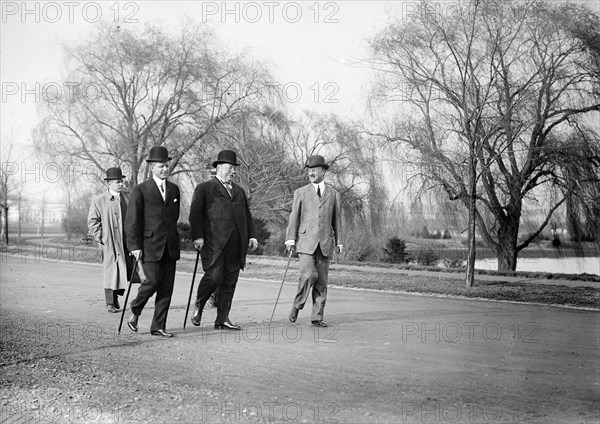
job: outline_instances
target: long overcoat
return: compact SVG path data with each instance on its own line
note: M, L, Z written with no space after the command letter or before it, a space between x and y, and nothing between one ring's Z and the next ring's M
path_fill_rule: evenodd
M108 191L95 197L94 197L91 203L88 215L88 228L95 241L100 244L102 252L104 277L103 282L104 288L113 290L126 289L128 285L127 276L127 258L128 252L125 252L125 244L123 238L123 232L125 217L122 215L120 201L116 198ZM125 193L121 193L127 205L128 197Z
M189 218L192 240L204 238L204 245L201 251L202 264L205 271L213 265L222 252L233 230L237 228L240 238L241 245L239 263L239 268L243 269L245 265L249 239L256 238L254 224L247 197L243 189L233 182L231 197L221 182L216 177L198 185L195 190L191 204Z

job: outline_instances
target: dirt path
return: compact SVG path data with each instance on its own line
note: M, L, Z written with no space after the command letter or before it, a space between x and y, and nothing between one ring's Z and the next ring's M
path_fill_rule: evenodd
M301 311L297 325L286 320L295 286L285 283L272 327L266 326L280 285L276 282L240 280L230 317L244 327L238 334L212 330L215 310L207 309L202 327L182 329L191 275L178 272L168 326L177 336L171 340L148 335L153 300L140 319L140 333L134 334L125 327L120 337L116 336L119 315L105 313L99 265L60 262L54 263L27 261L8 255L3 261L0 287L2 398L0 422L153 422L157 423L194 422L480 423L599 423L600 390L599 313L550 307L371 292L331 288L325 316L332 327L318 331L309 326L309 311Z

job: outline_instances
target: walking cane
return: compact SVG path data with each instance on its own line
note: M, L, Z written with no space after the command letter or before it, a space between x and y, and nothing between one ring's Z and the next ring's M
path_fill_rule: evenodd
M124 302L122 312L118 329L118 335L120 335L120 333L122 326L123 321L128 302L128 299L130 292L133 280L136 270L138 262L137 258L134 263L133 269L131 275L128 288Z
M195 279L197 269L200 255L200 251L198 249L195 264L190 290L187 306L183 325L183 330L185 330L190 305L192 296Z
M269 327L270 327L275 311L283 286L289 267L293 251L293 246L291 246L290 249L289 256L288 254L288 259L284 274L282 281L276 301L274 307L269 323Z

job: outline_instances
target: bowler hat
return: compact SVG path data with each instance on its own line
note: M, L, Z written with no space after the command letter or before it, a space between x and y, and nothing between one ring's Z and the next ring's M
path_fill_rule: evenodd
M231 150L223 150L218 153L218 155L217 160L212 163L213 167L215 167L219 164L223 163L227 163L231 164L235 166L239 166L239 163L237 163L237 159L236 152Z
M329 169L329 165L325 163L324 157L320 155L313 155L308 158L308 160L306 166L308 168L321 167L325 169Z
M120 180L125 178L126 177L122 174L122 170L118 167L111 167L113 168L108 168L106 172L106 178L103 179L107 181L110 180Z
M166 162L172 159L172 158L168 156L168 152L166 148L162 146L156 146L151 148L148 156L146 160L148 162Z

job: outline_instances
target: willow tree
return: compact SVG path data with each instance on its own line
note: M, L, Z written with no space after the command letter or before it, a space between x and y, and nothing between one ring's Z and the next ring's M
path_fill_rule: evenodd
M271 224L275 228L284 228L287 222L289 211L294 189L300 185L303 180L304 174L303 163L297 163L287 155L286 143L288 139L292 122L283 110L272 107L267 107L239 115L234 119L230 120L227 125L221 127L218 135L218 148L231 148L237 151L237 155L240 165L237 171L237 181L246 191L253 216L258 217ZM208 163L212 162L216 156L216 151L209 156Z
M600 110L594 47L588 40L598 40L600 25L589 25L589 19L598 23L598 16L581 7L572 5L554 5L541 1L491 1L458 1L443 14L433 13L434 5L426 2L404 22L392 23L373 39L374 65L381 77L373 98L394 112L373 131L381 136L386 147L403 154L403 160L410 160L421 166L422 185L427 189L442 189L451 200L461 202L471 213L483 240L497 252L498 270L515 270L518 253L529 245L541 232L557 209L583 185L594 182L572 180L578 173L568 171L584 164L598 170L597 158L588 152L598 152L598 138L568 139L572 126L579 125L583 118ZM538 204L545 209L539 226L525 239L519 239L519 227L530 201L550 186L561 194ZM588 37L586 41L571 31L572 26L584 20Z
M253 104L270 79L263 67L248 61L242 56L230 56L215 49L211 34L202 28L185 24L178 36L168 32L155 25L136 31L113 25L100 25L90 37L76 45L66 48L66 65L70 72L63 83L62 96L55 96L49 89L43 111L45 118L38 128L35 139L38 150L78 163L81 169L96 169L102 176L106 168L117 165L124 167L133 184L146 175L145 158L151 147L161 145L167 147L173 159L170 167L180 173L188 153L219 125Z

